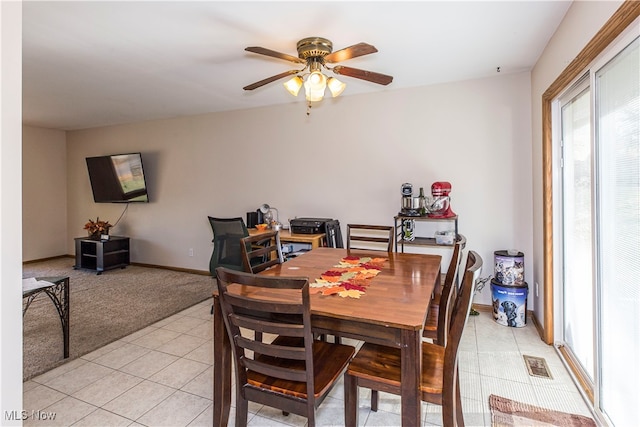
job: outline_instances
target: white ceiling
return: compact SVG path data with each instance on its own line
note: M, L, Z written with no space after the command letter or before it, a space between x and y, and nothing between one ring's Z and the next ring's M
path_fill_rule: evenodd
M395 76L392 84L384 86L347 77L340 78L348 85L343 96L494 76L498 66L504 74L531 69L561 21L571 1L423 1L287 2L279 1L177 2L159 1L65 2L28 0L23 2L23 122L28 125L67 130L297 102L303 104L304 94L294 99L281 85L286 79L269 84L253 91L243 91L242 87L259 80L298 67L293 63L243 51L246 46L259 46L296 56L296 42L304 37L318 36L330 39L336 50L361 42L375 45L380 52L346 61L340 64Z

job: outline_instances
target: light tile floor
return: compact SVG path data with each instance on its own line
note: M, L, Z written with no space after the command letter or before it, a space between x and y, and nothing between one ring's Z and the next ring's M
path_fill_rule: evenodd
M27 426L212 426L212 365L213 359L211 301L206 301L75 360L69 362L24 383L24 408L29 417L23 423ZM554 349L544 344L531 323L523 328L509 328L495 323L490 313L482 312L477 316L470 316L460 349L460 373L465 421L468 426L491 426L488 399L490 393L532 404L562 411L590 415L587 407ZM378 412L370 412L369 390L360 389L360 423L365 426L400 426L400 398L381 392ZM307 419L295 415L283 416L281 411L259 405L249 404L249 426L305 426ZM335 426L344 425L343 390L340 382L317 412L318 425ZM545 358L554 379L533 377L528 374L522 354ZM423 403L424 425L441 425L440 407ZM232 405L229 425L234 425L234 409Z

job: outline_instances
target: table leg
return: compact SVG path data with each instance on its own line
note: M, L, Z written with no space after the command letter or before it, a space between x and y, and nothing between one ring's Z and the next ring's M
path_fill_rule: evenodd
M421 331L403 330L401 339L402 343L401 354L401 405L402 427L421 426L421 394L420 389L421 367Z
M63 350L64 358L69 358L69 326L70 300L69 279L68 277L56 282L53 287L51 286L42 290L52 301L59 315L61 323L63 335Z
M70 311L70 294L69 279L68 277L63 280L63 302L62 304L64 312L63 316L64 320L63 331L63 340L64 358L69 358L69 347L70 335L69 331L70 323L70 319L69 315Z
M359 426L359 399L357 382L354 376L344 373L344 393L345 403L344 407L345 413L345 426ZM374 398L372 397L371 401L372 405L374 404ZM375 402L377 406L377 399L375 399Z
M213 300L213 336L214 350L213 373L213 427L227 427L231 401L231 345L227 335L220 307L219 297L215 294Z

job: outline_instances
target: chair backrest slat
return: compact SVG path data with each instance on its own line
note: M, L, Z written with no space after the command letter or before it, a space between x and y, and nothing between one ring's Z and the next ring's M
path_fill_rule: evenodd
M393 226L354 224L347 224L347 249L380 250L384 250L387 252L391 252L393 247ZM355 243L353 242L361 242L365 244Z
M262 233L246 237L242 239L243 245L241 246L245 271L255 274L265 270L273 266L284 262L280 240L278 231L269 231L271 232Z
M307 371L303 370L288 368L270 364L257 362L252 359L245 359L243 362L245 367L250 370L268 376L291 381L306 382L307 378Z
M304 330L301 326L282 323L270 322L265 322L263 319L246 316L233 315L229 317L237 327L254 330L275 335L281 335L295 337L304 337Z
M299 304L293 301L277 301L259 300L255 298L251 298L238 295L229 294L228 296L229 302L236 306L256 311L265 311L269 312L273 311L277 311L281 313L294 314L300 314L304 311Z
M305 351L303 347L278 346L271 343L265 343L244 337L236 337L236 344L245 349L256 352L256 353L275 357L281 357L286 359L303 360L305 359Z

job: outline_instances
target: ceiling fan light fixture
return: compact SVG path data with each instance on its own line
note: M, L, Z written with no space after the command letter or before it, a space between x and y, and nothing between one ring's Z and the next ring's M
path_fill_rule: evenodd
M299 76L295 76L283 84L285 88L286 88L288 92L294 96L297 96L303 84L303 79Z
M333 52L333 44L330 40L320 37L308 37L299 41L296 45L298 56L294 56L258 46L251 46L244 49L246 51L288 61L297 64L305 64L304 68L289 70L266 78L244 87L243 90L252 90L281 79L289 79L284 85L285 89L295 97L299 94L300 89L304 86L306 99L308 103L307 115L309 113L312 102L322 101L328 86L333 98L340 96L347 86L335 77L328 77L323 71L332 71L336 74L368 81L382 85L387 85L392 82L394 77L356 68L337 65L328 66L327 64L335 64L350 59L378 52L375 46L362 42Z
M333 77L330 77L327 81L327 85L330 91L331 91L332 97L336 97L340 95L345 89L346 88L346 84Z

